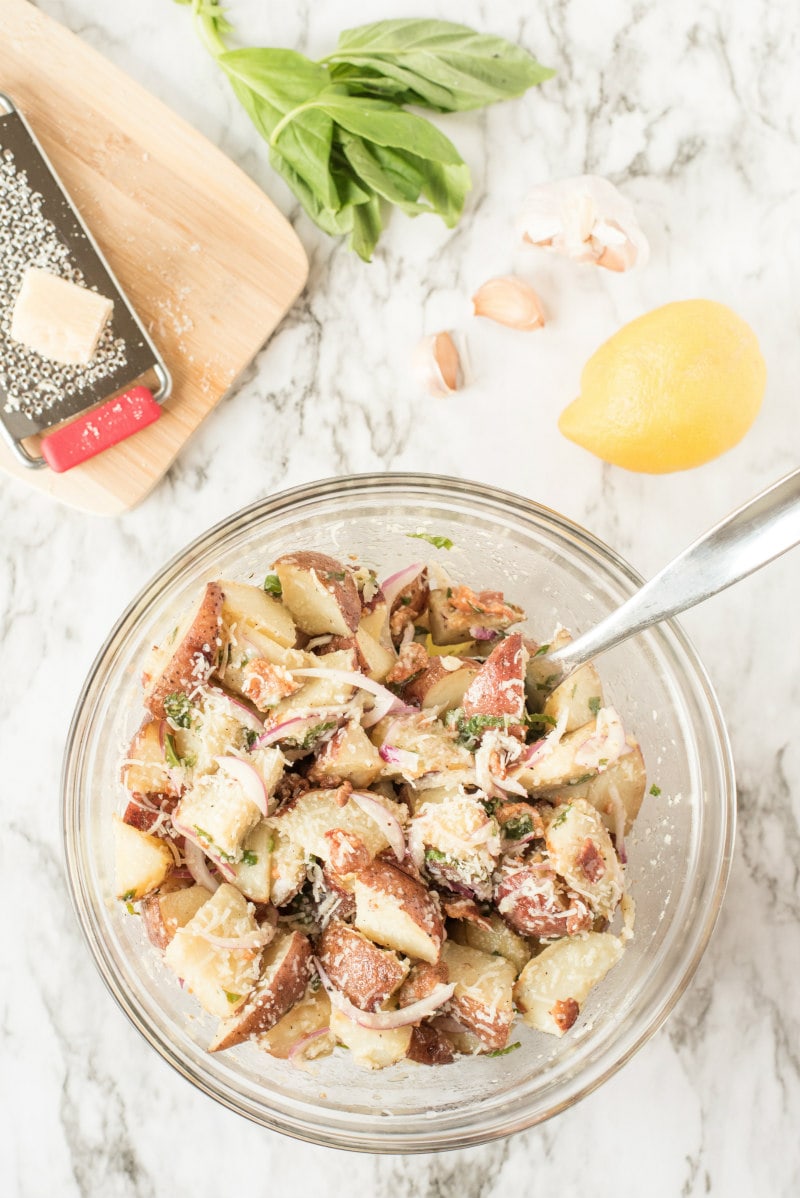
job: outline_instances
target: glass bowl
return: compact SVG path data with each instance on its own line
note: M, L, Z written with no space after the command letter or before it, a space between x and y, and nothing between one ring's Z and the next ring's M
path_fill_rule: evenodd
M675 622L652 629L602 656L599 666L607 697L641 742L654 794L648 792L628 846L630 888L636 904L635 935L621 961L591 995L571 1033L559 1040L517 1025L522 1048L503 1057L463 1057L450 1066L428 1068L406 1062L375 1074L356 1067L342 1049L302 1070L246 1045L222 1054L207 1054L213 1023L178 986L123 905L113 899L111 813L120 806L119 763L141 716L140 668L146 651L195 595L201 582L219 576L261 581L274 557L291 549L316 549L340 558L352 553L384 577L414 559L439 557L456 578L479 588L499 588L528 611L527 631L544 641L559 621L576 634L592 625L642 584L640 578L616 554L582 528L531 501L479 484L430 475L388 474L323 481L264 499L219 523L166 565L125 611L99 654L80 697L71 727L63 777L64 831L69 880L77 915L100 973L117 1002L150 1044L187 1079L226 1106L272 1129L329 1146L376 1152L430 1151L476 1144L526 1128L570 1106L614 1073L659 1027L688 984L713 930L729 871L734 830L735 792L730 749L717 700L693 649ZM448 536L455 544L448 553L407 537L419 531Z

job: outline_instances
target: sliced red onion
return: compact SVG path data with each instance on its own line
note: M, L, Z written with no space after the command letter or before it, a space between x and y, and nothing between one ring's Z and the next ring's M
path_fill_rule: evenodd
M333 640L333 634L325 634L313 638L308 641L305 647L305 649L309 651L328 644Z
M219 936L204 930L197 934L214 947L231 951L247 951L262 948L274 938L274 929L268 927L249 932L237 937L229 937Z
M349 797L360 807L362 811L372 819L384 834L398 861L403 861L405 854L405 840L402 827L397 817L369 792L352 791Z
M597 716L595 734L584 741L575 754L575 761L578 765L602 770L617 759L627 747L625 733L621 720L615 708L601 708Z
M206 888L213 894L221 883L209 871L204 853L196 843L183 833L186 837L185 842L185 857L187 869L196 883ZM176 826L176 830L182 830Z
M264 724L262 720L250 710L248 706L239 700L227 695L225 697L229 705L233 709L232 714L241 724L257 734L261 734L264 729Z
M474 625L469 628L469 634L472 639L479 641L489 641L497 639L500 635L499 631L495 629L491 629L484 626Z
M314 728L325 722L326 713L317 711L303 716L294 716L267 730L254 742L253 748L264 748L286 739L302 741L305 735Z
M389 764L396 765L403 771L414 772L418 768L419 762L419 754L384 743L379 747L379 754L383 760Z
M300 1037L292 1046L287 1055L287 1060L293 1061L298 1055L302 1055L309 1044L321 1037L330 1034L330 1028L326 1025L325 1027L317 1029Z
M323 985L330 998L332 1005L353 1022L363 1027L373 1030L390 1030L416 1023L430 1015L451 998L455 988L455 983L446 984L438 983L428 996L405 1007L396 1010L369 1012L362 1010L349 1001L333 984L321 965L318 959L314 957L314 963Z
M390 576L380 585L387 604L387 608L390 613L394 603L400 593L416 580L425 567L423 562L411 564Z
M371 727L390 712L407 712L416 710L407 706L385 687L359 672L334 669L314 668L302 668L291 671L295 677L326 678L336 683L347 685L367 691L377 698L371 710L365 713L361 721L363 728Z
M257 806L262 815L268 816L268 796L263 780L253 765L243 759L233 756L219 756L215 759L221 770L238 783L246 797Z

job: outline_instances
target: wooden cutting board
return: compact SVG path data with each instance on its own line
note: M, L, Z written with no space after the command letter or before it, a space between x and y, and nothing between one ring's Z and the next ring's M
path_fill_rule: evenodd
M93 513L112 514L127 510L145 496L166 471L186 440L235 382L295 300L307 279L307 259L295 232L260 189L211 143L72 33L23 0L0 0L0 90L7 92L23 112L172 373L174 390L157 423L74 470L59 476L48 469L28 470L0 442L0 468L67 503Z

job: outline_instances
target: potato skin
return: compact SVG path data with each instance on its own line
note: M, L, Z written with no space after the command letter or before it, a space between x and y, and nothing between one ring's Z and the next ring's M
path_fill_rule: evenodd
M189 626L182 636L161 672L146 683L145 705L156 719L166 718L164 702L168 695L175 693L191 694L200 685L205 683L217 665L219 654L220 629L224 599L222 588L218 582L208 582Z
M408 965L403 963L394 952L380 948L355 929L337 919L331 919L319 940L317 951L322 966L335 986L355 1005L365 1011L377 1011L399 987L408 973Z
M520 633L512 633L494 648L463 696L464 713L467 717L486 715L498 717L509 717L512 722L522 720L525 698L524 684L528 653Z
M344 636L356 632L361 616L361 599L354 579L342 563L324 554L308 551L299 551L283 555L272 564L283 586L285 603L299 628L312 636L328 633ZM293 603L298 592L302 575L309 576L310 590L317 590L317 611L309 611L305 604L309 602L308 596L304 597L303 611ZM339 610L331 618L321 610L323 605L327 607L326 597Z
M243 1006L234 1018L223 1021L215 1038L209 1046L209 1051L223 1051L269 1030L303 997L308 983L312 953L310 942L302 933L295 931L270 946L265 955L265 965L261 975Z
M400 910L420 931L427 941L428 953L419 952L415 954L424 959L429 957L438 958L445 935L443 922L437 903L425 886L407 873L386 861L377 858L355 875L354 884L356 899L359 905L359 892L378 896L387 896L396 903Z

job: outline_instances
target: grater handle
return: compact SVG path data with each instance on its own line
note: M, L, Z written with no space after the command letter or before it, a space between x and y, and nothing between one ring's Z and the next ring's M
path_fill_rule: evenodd
M161 410L148 387L135 386L42 438L41 447L43 457L52 470L62 473L88 460L151 424L159 418Z

